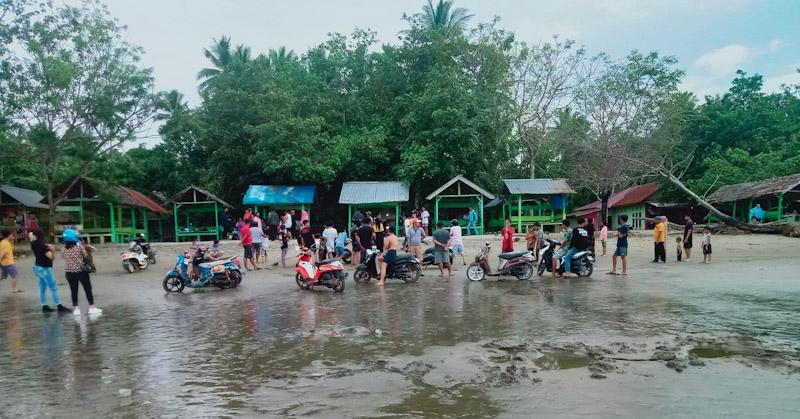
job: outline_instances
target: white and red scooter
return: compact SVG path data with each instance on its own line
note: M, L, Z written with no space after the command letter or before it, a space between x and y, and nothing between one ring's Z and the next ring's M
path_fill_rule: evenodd
M313 252L307 248L303 248L296 264L296 275L295 277L298 287L303 290L308 290L318 286L324 286L332 289L336 292L343 292L345 287L345 282L347 275L340 260L335 258L320 261L315 263L312 258Z

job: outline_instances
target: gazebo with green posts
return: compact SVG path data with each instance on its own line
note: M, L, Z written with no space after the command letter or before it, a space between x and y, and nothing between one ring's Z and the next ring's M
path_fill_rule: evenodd
M483 189L462 175L458 175L427 196L426 201L434 200L434 225L438 224L440 217L446 220L452 219L456 219L462 227L467 225L467 221L463 216L468 213L470 208L475 208L478 215L478 221L476 225L479 234L484 234L484 198L490 201L495 199L495 195Z
M523 227L527 227L537 222L543 226L551 226L558 225L566 216L567 202L567 195L575 192L565 179L546 179L504 179L503 196L502 200L494 200L490 205L500 205L502 209L502 218L493 220L492 227L501 227L505 219L509 217L519 233L524 232Z
M724 208L729 205L731 217L751 224L750 212L757 203L764 211L764 222L780 221L789 216L797 220L796 212L800 211L800 174L795 174L759 181L723 186L709 196L706 200L720 208ZM712 214L708 214L709 221L718 221Z
M7 185L0 185L0 227L8 229L16 233L16 239L18 242L27 239L27 232L31 224L31 215L38 211L40 218L39 223L41 226L42 214L46 213L48 206L42 203L43 196L36 191ZM20 220L22 224L17 224Z
M316 186L312 185L294 186L274 185L250 185L242 200L243 205L248 206L253 206L255 211L260 214L261 208L267 208L279 210L290 210L300 208L301 211L307 210L310 217L311 207L314 201L316 190Z
M211 239L220 239L221 235L220 212L225 208L233 208L232 206L210 192L196 186L192 185L175 195L167 201L167 205L171 204L174 218L175 240L179 242L183 239L195 239L199 241L205 237Z
M348 205L348 231L350 231L350 223L353 218L353 214L354 210L363 209L375 209L394 208L394 216L395 232L399 231L400 207L402 202L407 202L409 198L409 189L407 185L401 182L391 181L359 181L357 182L343 182L339 200L340 204Z
M151 224L156 223L155 228L161 229L162 217L169 212L151 198L130 188L114 185L82 176L78 176L57 189L54 195L57 199L55 232L60 232L66 227L74 227L85 237L92 241L103 243L107 241L114 243L126 243L139 234L144 234L148 241L151 236Z

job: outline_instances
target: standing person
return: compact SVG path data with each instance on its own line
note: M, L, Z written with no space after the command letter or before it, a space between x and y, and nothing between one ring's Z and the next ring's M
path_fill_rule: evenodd
M403 229L404 227L403 233L404 235L403 248L406 249L408 248L408 239L409 231L413 226L413 221L411 217L409 216L404 216L403 219Z
M288 233L293 235L294 233L294 226L292 217L291 213L287 211L287 212L284 213L283 224L284 225L287 232Z
M577 222L578 224L572 232L570 239L570 247L565 256L565 268L564 277L568 277L571 276L571 260L576 253L589 249L591 237L587 228L587 221L583 218L578 218Z
M599 234L599 238L601 242L602 249L602 253L601 256L605 256L606 254L607 245L608 229L604 222L600 222L601 227L600 230Z
M595 255L595 235L596 229L592 219L588 217L585 228L589 235L589 245L588 249Z
M421 206L421 211L420 215L422 223L422 227L426 234L430 234L429 226L430 218L430 214L424 206L422 208Z
M322 231L322 236L325 240L326 252L327 259L330 259L336 256L336 250L335 252L336 242L338 235L337 230L333 227L333 223L329 221L326 224L326 228Z
M13 232L7 228L2 231L2 239L0 242L0 281L10 277L11 289L12 294L22 292L17 287L18 272L16 267L14 255Z
M220 222L223 232L223 237L227 237L228 233L230 232L231 228L232 219L229 212L229 210L226 206L222 211L219 216Z
M470 235L470 229L474 229L474 235L478 235L477 225L478 217L476 209L470 206L468 216L468 223L466 231L466 235Z
M240 241L243 248L243 253L244 265L245 269L249 271L248 263L249 261L254 271L258 269L253 258L253 240L250 227L250 224L244 223L239 233Z
M385 281L388 264L394 261L397 256L397 252L400 248L400 243L391 226L386 226L385 247L385 251L381 254L378 255L377 260L380 270L379 279L377 283L379 285L384 285Z
M385 226L380 216L379 215L374 218L373 229L375 233L375 244L378 250L382 252L384 247Z
M502 243L501 248L501 252L505 253L514 251L514 237L515 231L513 227L509 218L506 218L505 223L505 227L501 231Z
M30 215L29 224L29 231L32 231L39 230L38 222L35 214L31 213Z
M560 260L566 253L568 249L572 234L572 229L570 228L570 224L568 220L564 219L562 222L562 239L559 245L559 249L554 252L552 261L552 276L555 277L560 266Z
M453 219L451 222L450 233L449 231L450 239L450 247L453 251L454 256L460 255L463 265L466 266L466 261L464 255L464 248L463 243L462 232L457 220Z
M257 227L262 228L263 228L262 220L258 211L255 211L253 215L253 222L255 222Z
M335 248L336 256L341 258L345 254L346 248L346 244L348 236L344 228L343 230L338 233L335 244Z
M353 217L352 221L355 223L359 224L363 224L364 220L364 216L359 209L356 209L356 211Z
M683 247L685 251L686 256L685 261L689 262L690 261L693 244L693 231L694 223L689 213L684 216L685 223L684 227L683 240Z
M629 226L627 224L628 216L623 214L619 218L619 226L615 234L617 238L617 242L616 249L612 257L612 270L607 274L614 275L618 275L617 268L617 257L620 257L622 262L622 275L627 275L627 265L628 243Z
M416 219L412 219L412 227L409 229L407 237L408 237L408 247L407 253L415 255L418 260L421 261L423 260L423 255L422 242L426 235L425 231L421 226L420 220Z
M682 242L681 237L676 237L676 259L678 262L682 261L682 255L683 251L682 246Z
M543 234L540 223L535 222L526 235L526 242L528 250L531 251L534 257L535 261L538 261L539 253L543 239Z
M262 227L257 221L256 215L251 223L249 229L250 235L252 239L252 248L254 256L254 259L256 266L258 265L264 240L264 236Z
M280 219L278 214L274 208L271 208L267 215L268 235L269 240L275 240L277 236L278 232L278 226L280 222Z
M447 265L448 277L452 276L452 268L448 250L450 246L450 233L444 228L443 223L440 222L436 224L437 230L433 232L432 236L433 236L434 249L433 253L434 257L434 263L438 265L440 272L440 276L444 277L444 266Z
M703 244L703 251L704 259L703 263L711 264L712 255L711 236L712 236L711 227L704 227Z
M666 224L663 217L657 216L656 218L653 235L654 239L654 252L655 256L652 263L658 263L659 261L665 263L666 261L666 250L665 246L666 240Z
M286 225L280 224L277 237L280 242L280 252L281 254L280 259L280 263L282 267L286 267L285 259L288 251L288 244L290 237L290 235L285 226ZM278 262L276 260L274 266L277 266Z
M65 275L71 291L71 299L73 307L73 314L80 317L81 313L78 302L79 284L83 287L89 306L88 314L92 315L101 315L103 311L95 306L94 301L90 277L90 273L84 265L84 259L87 255L86 251L80 243L72 242L65 242L62 254L65 265Z
M302 225L299 238L301 247L311 250L315 249L316 245L309 220L305 220Z
M57 290L56 281L54 277L52 268L55 255L55 251L54 247L46 242L48 235L41 230L37 230L29 233L28 237L31 243L31 248L35 258L33 267L33 271L38 280L39 290L39 297L43 312L50 312L55 311L46 304L46 289L50 290L52 300L57 307L59 313L71 311L62 305ZM74 246L78 240L70 242Z
M353 222L351 229L351 239L352 247L351 264L354 266L358 266L360 263L361 249L360 245L358 241L358 232L361 227L361 223L357 222Z
M361 260L366 261L366 250L371 249L375 242L375 233L372 227L372 221L370 218L366 218L364 224L358 229L357 238L359 245L362 250Z

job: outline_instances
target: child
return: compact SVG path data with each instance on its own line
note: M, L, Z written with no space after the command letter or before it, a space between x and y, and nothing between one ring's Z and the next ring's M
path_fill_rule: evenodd
M703 242L702 246L704 258L704 263L711 263L712 256L711 235L712 235L710 227L705 227L704 230Z
M342 257L345 253L345 248L348 237L347 233L344 228L343 230L339 232L335 243L335 251L337 257Z
M606 255L607 243L608 231L608 227L604 224L606 223L601 223L602 226L599 233L599 238L601 242L602 248L602 253L601 257Z
M278 239L281 243L280 249L281 253L280 262L282 267L286 267L285 259L288 251L288 243L290 238L290 234L287 229L285 225L280 225L279 228ZM278 264L277 260L274 265L275 266L279 265Z
M676 237L676 251L677 261L682 261L682 255L683 251L682 246L682 238L680 237Z
M219 246L219 240L214 240L211 247L208 250L209 253L212 259L217 259L221 258L224 252L223 251Z

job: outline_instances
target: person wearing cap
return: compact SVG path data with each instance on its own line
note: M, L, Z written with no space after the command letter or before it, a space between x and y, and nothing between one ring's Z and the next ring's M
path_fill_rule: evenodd
M412 222L412 227L408 231L408 248L407 253L413 254L421 261L423 257L422 241L426 236L425 230L421 227L421 223L419 219L413 217Z
M666 263L666 247L665 247L667 235L666 228L666 218L662 216L657 216L655 219L655 223L653 235L654 237L654 259L651 263L657 263L659 262Z

